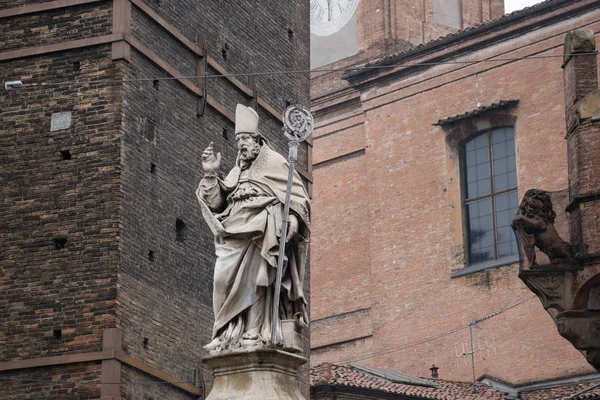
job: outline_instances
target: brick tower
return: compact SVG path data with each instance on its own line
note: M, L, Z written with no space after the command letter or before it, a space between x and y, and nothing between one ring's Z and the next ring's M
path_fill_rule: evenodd
M10 0L0 3L0 81L21 81L23 85L12 90L0 89L0 190L3 196L0 211L0 388L3 399L192 399L202 395L208 375L200 373L201 346L208 341L212 327L212 295L213 237L203 220L194 193L201 176L200 153L211 141L223 154L224 168L229 169L235 161L233 114L236 102L254 106L260 115L262 131L276 149L287 153L287 146L280 134L281 113L288 103L308 103L308 75L215 77L234 72L308 69L309 61L308 3L264 1L258 7L251 1L237 1L224 8L217 2L142 0L71 0L49 1ZM308 184L310 180L310 146L302 148L297 168Z

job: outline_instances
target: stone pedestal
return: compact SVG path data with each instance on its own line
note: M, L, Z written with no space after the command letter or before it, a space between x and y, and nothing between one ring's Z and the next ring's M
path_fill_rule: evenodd
M220 354L205 357L203 361L212 368L214 381L213 387L206 400L305 400L298 387L296 381L297 369L308 360L304 357L275 349L261 348L227 352Z

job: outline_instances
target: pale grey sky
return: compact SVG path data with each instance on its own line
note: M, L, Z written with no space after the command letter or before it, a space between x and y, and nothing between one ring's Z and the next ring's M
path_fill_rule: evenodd
M508 13L528 7L541 2L543 0L505 0L505 12Z

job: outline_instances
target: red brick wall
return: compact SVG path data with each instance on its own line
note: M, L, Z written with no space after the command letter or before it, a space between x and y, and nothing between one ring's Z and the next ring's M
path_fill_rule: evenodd
M419 1L415 0L370 0L360 2L357 11L358 54L322 67L323 71L311 74L311 98L315 99L322 95L337 90L345 90L348 86L347 82L341 79L342 72L330 70L338 70L352 66L365 64L370 61L402 52L416 46L455 32L458 30L433 22L433 9L432 0ZM498 18L504 15L504 0L462 0L463 29L483 22Z
M598 32L598 8L555 25L547 26L486 47L477 46L478 40L491 40L504 31L479 33L461 44L451 42L433 55L437 56L469 46L461 60L483 59L488 57L517 58L535 54L557 56L553 58L460 66L447 64L363 86L360 91L361 106L322 94L312 106L318 110L315 143L315 167L315 219L312 253L312 316L321 319L312 327L313 347L318 346L312 361L348 362L389 368L427 377L432 363L438 365L442 379L471 380L471 368L469 360L455 355L469 340L469 329L459 330L435 340L418 343L533 296L517 277L518 265L500 267L452 279L453 266L463 249L460 198L451 193L460 193L456 156L445 140L447 131L433 123L500 100L519 99L517 107L505 111L515 116L519 196L531 187L557 191L568 187L563 94L562 45L566 31L586 24ZM536 298L474 327L475 346L496 343L491 351L476 352L476 375L488 374L513 383L550 379L592 371L580 353L558 334L555 326ZM370 306L372 344L366 345L364 322L339 315ZM362 147L365 155L346 156ZM581 1L570 3L570 7L593 3ZM333 228L333 221L342 218L339 229ZM556 15L556 10L533 22ZM349 122L351 114L361 129Z
M598 76L597 61L594 56L580 55L569 58L564 68L565 78L565 104L570 104L566 109L566 121L567 139L569 154L569 169L570 197L572 201L578 201L580 197L593 196L598 190L598 161L600 157L600 141L598 137L599 126L596 120L581 120L578 110L581 100L587 95L597 91L598 85ZM571 233L572 244L576 246L578 254L584 258L596 257L600 252L600 243L597 232L600 220L600 208L597 201L585 202L575 203L571 213L572 219ZM576 52L583 52L577 48Z
M358 37L359 51L363 51L384 40L388 40L393 43L397 40L405 40L417 45L457 31L457 29L433 22L433 0L370 0L361 2L357 10ZM504 7L503 0L462 0L462 28L477 25L483 22L501 17L504 13ZM456 11L460 14L461 10Z

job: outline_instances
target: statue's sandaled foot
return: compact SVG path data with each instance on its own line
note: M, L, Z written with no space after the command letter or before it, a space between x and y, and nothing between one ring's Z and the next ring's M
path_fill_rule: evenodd
M261 339L242 339L239 345L243 348L249 348L262 347L264 343Z
M213 351L220 347L222 343L222 341L218 338L216 338L208 344L204 346L203 347L204 350L209 351Z
M247 332L242 335L241 346L245 348L260 347L264 346L264 341L260 334L255 332L251 331Z
M259 334L257 333L251 332L247 332L242 335L242 339L245 340L255 340L259 339Z

